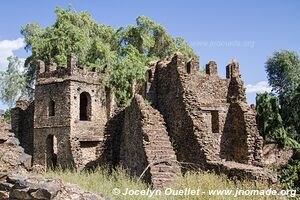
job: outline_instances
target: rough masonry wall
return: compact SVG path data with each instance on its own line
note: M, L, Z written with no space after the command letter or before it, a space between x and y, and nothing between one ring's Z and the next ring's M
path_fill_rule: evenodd
M54 62L46 66L42 61L38 61L37 74L37 80L35 94L35 130L34 147L36 155L34 157L35 164L44 165L52 160L52 164L65 166L66 164L78 168L84 168L99 157L101 152L99 149L103 146L103 141L105 125L113 109L113 96L110 91L100 86L101 81L99 72L96 70L90 71L84 66L80 69L76 64L76 59L73 55L69 55L67 61L67 67L58 67Z
M11 116L12 131L14 132L16 137L20 140L20 144L24 149L25 152L30 155L33 155L33 145L34 117L34 102L24 101L17 101L16 106L16 107L12 109Z
M99 84L88 84L88 83L72 81L70 87L70 114L71 120L70 124L71 128L70 136L73 150L74 157L76 164L79 168L85 167L85 165L92 161L96 160L99 156L97 150L103 141L105 125L107 121L106 102L106 94L105 89L101 88ZM85 93L90 94L90 109L91 111L89 120L80 120L80 94Z
M53 83L42 85L36 85L35 92L35 109L34 128L42 128L61 127L70 126L70 82L66 80L65 82ZM52 99L55 103L55 113L53 116L49 116L50 102Z
M120 163L124 166L129 169L130 173L138 176L142 175L145 181L154 185L154 187L162 187L174 180L174 179L180 172L179 166L178 166L175 153L171 144L170 139L166 130L164 121L159 112L150 106L145 104L143 98L139 95L135 95L130 107L126 108L125 115L125 119L123 133L121 143L121 148Z
M262 137L258 135L258 131L256 122L255 113L246 103L241 102L237 103L232 103L229 109L229 113L226 120L225 130L221 140L221 158L228 160L234 161L247 164L259 164L261 161L263 142Z
M51 150L46 151L47 146L54 148L55 144L54 143L50 144L49 137L56 137L57 141L57 157L58 165L65 166L73 166L74 162L72 158L72 154L70 148L70 97L70 84L69 80L64 82L36 85L35 92L34 134L34 152L33 161L34 165L41 165L43 166L47 163L49 163L49 158L46 156L49 155ZM49 116L50 106L50 102L51 100L55 102L55 112L53 116Z
M184 163L188 163L186 167L182 170L186 170L189 168L204 168L208 160L213 159L208 157L215 154L210 152L212 143L208 137L209 135L205 133L205 117L200 107L196 105L188 104L186 103L190 101L197 103L198 99L189 89L189 85L185 88L182 78L189 76L186 72L183 57L174 56L171 62L162 62L158 63L154 78L156 83L157 97L157 108L163 116L166 123L168 132L175 145L176 154L179 161ZM195 73L195 70L191 71ZM189 164L193 162L193 165Z
M262 144L261 138L256 127L255 114L244 101L244 90L242 80L241 82L237 63L233 63L229 66L231 71L227 73L228 79L220 79L217 74L217 67L215 63L211 61L206 66L206 73L198 71L197 62L184 63L184 58L180 53L173 57L171 61L159 62L156 67L154 80L151 85L155 85L156 97L154 100L155 105L162 114L167 124L169 135L174 140L176 147L176 151L179 161L194 163L196 167L207 167L205 162L218 161L225 159L242 163L253 164L257 164L260 160Z
M34 145L33 164L36 168L41 167L45 169L48 169L52 167L57 166L64 168L71 168L75 167L75 161L74 163L73 153L71 150L71 146L70 139L69 135L70 129L69 127L54 127L50 129L46 128L35 129L34 132L35 136L34 141ZM56 158L57 162L55 164L54 159L52 152L55 145L57 147ZM48 139L51 135L55 137L57 142L52 144Z

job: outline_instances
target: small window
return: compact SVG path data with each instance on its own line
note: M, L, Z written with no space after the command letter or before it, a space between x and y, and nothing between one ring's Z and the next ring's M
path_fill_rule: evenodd
M147 75L147 81L150 82L152 78L152 71L150 70L148 70Z
M211 116L212 132L215 133L219 133L219 112L217 111L211 111Z
M52 100L50 100L49 105L48 111L49 113L48 112L49 116L55 116L55 102Z
M186 70L189 75L191 72L191 64L189 62L186 66Z
M91 98L89 94L90 93L84 92L80 94L80 121L90 121L91 119Z

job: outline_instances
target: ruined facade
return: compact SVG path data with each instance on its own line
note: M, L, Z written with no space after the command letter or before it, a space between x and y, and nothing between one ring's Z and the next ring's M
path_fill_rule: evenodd
M16 135L27 139L21 140L21 144L33 157L33 165L47 168L56 166L82 168L105 164L109 166L121 165L127 168L130 174L139 176L156 187L160 187L172 181L181 172L192 169L212 170L230 175L260 179L269 179L268 174L260 167L263 142L257 130L254 110L245 103L245 91L240 76L238 62L232 61L226 68L226 78L222 79L218 76L216 63L211 61L207 64L204 72L199 70L199 63L195 58L186 63L182 54L175 54L172 58L149 64L149 69L146 74L146 83L136 90L140 94L135 94L130 106L126 108L117 108L114 103L113 94L101 86L101 73L79 68L73 55L68 56L68 63L66 68L58 67L53 63L46 65L42 62L38 61L37 77L34 102L22 107L20 102L14 110L12 124ZM26 128L30 123L34 125L30 129Z

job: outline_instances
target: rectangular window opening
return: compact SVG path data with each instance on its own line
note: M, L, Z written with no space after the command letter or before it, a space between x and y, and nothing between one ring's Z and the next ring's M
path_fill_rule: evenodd
M219 133L220 129L219 131L219 112L217 111L211 111L211 116L212 132L215 133Z

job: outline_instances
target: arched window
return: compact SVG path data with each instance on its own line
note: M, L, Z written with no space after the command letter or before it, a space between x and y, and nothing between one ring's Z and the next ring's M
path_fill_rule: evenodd
M80 115L80 120L83 121L90 121L91 119L91 98L89 94L90 93L84 92L80 94L80 113L79 117Z
M52 100L51 99L49 103L48 112L49 116L55 116L55 102Z

